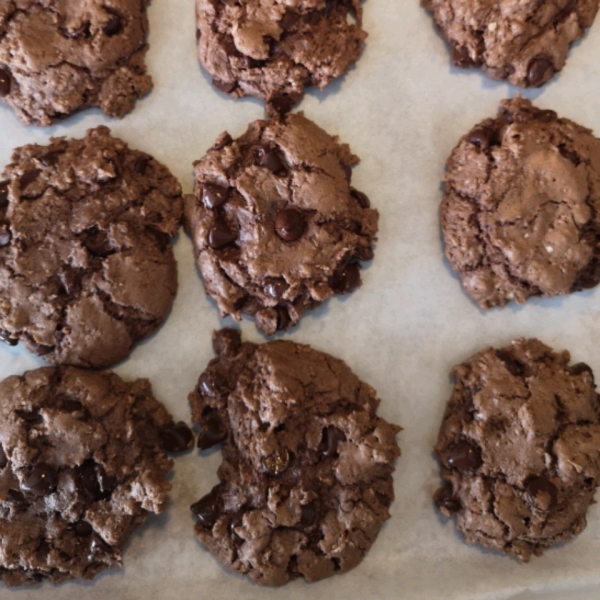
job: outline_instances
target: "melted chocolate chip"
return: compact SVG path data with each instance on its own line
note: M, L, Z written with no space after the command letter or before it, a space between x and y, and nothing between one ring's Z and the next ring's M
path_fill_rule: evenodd
M286 282L283 278L267 277L262 280L262 288L265 294L266 294L277 300L281 299L285 292L289 288Z
M332 277L331 286L334 292L340 294L350 293L360 285L360 267L356 264L349 264L344 267L336 271Z
M307 225L305 216L299 211L292 208L280 210L275 219L275 230L278 236L283 240L287 242L292 242L298 240L304 233Z
M357 200L362 208L366 209L370 207L370 201L367 195L353 188L351 188L350 195Z
M281 331L287 329L291 322L291 319L288 310L283 306L276 306L277 318L277 323L276 330Z
M102 258L109 256L115 252L108 237L107 233L96 226L93 226L85 231L81 236L84 245L89 252L93 255Z
M73 526L73 530L76 535L81 537L85 537L90 535L93 531L92 525L86 521L81 521L78 522Z
M291 457L289 451L284 448L283 449L274 453L267 457L263 458L263 466L268 475L275 476L281 475L289 466Z
M181 452L191 447L194 437L192 432L185 422L181 421L176 424L168 428L164 429L160 432L160 438L166 452Z
M0 97L4 97L8 95L11 91L12 77L10 72L6 69L0 67Z
M23 191L32 183L36 180L41 172L41 169L33 169L28 171L27 171L21 176L20 181L20 186Z
M201 374L197 385L204 394L215 397L227 391L227 382L223 376L216 372L208 370Z
M323 429L322 438L319 448L320 453L326 458L338 456L338 443L347 439L343 431L333 426L329 426Z
M15 412L20 418L32 424L34 424L42 422L43 418L38 409L34 409L30 411L21 409L16 409Z
M528 503L540 510L545 512L554 510L557 506L558 490L554 484L542 477L532 476L525 482L525 498Z
M213 76L212 81L213 87L222 92L228 94L232 92L236 89L238 84L237 81L227 82L221 80Z
M60 409L66 412L72 413L77 412L83 412L84 408L83 404L79 401L73 399L65 395L58 398L58 402Z
M9 332L5 330L0 330L0 341L5 343L11 346L15 346L18 344L18 340L11 337Z
M278 114L283 115L287 114L292 108L294 104L294 100L290 96L286 94L280 94L282 95L277 95L270 99L269 103Z
M485 151L492 146L496 136L496 132L491 127L485 126L477 126L467 135L467 141Z
M8 206L9 200L9 181L2 181L0 184L0 208L4 208Z
M205 206L210 209L214 209L226 202L230 194L230 190L229 188L214 184L204 184L202 187L202 199Z
M212 528L218 517L219 509L219 497L218 490L219 486L215 486L210 492L195 503L191 505L190 509L194 515L198 518L199 523L206 528Z
M565 144L558 144L557 148L562 156L563 156L573 163L576 167L580 164L581 160L579 156L575 152L571 151L566 148Z
M213 348L215 353L220 356L225 355L231 355L237 353L241 346L241 335L239 331L231 328L226 328L219 331L213 338Z
M28 493L38 496L45 496L52 492L56 486L58 479L58 474L56 469L45 463L38 463L32 470L29 476L21 483L21 489Z
M0 469L4 469L4 468L8 463L8 459L2 446L0 444Z
M593 372L590 366L583 362L581 362L569 367L570 373L575 376L580 375L585 372L589 372L593 377Z
M342 167L346 179L348 183L350 182L352 174L352 168L348 165L343 164Z
M216 249L221 249L233 243L237 238L237 233L230 229L227 223L219 219L215 221L215 222L209 232L208 237L208 242L211 248Z
M90 37L91 33L90 32L90 21L86 21L75 30L64 30L63 32L65 36L71 39L76 39L82 37Z
M7 493L7 497L8 501L15 505L15 507L19 509L23 509L28 507L29 503L23 494L19 491L13 489L9 489Z
M469 473L475 471L482 463L479 449L476 444L464 440L459 442L451 449L447 459L447 463L449 467L454 468L463 473Z
M203 418L200 424L200 432L198 437L197 446L200 450L205 450L212 447L217 444L223 442L227 437L227 432L219 420L216 416L208 416L207 418Z
M53 351L53 346L49 346L41 344L32 344L32 351L39 356L43 356Z
M119 34L122 30L122 21L120 17L115 15L115 16L111 17L108 22L104 25L103 30L104 34L110 37Z
M198 27L196 30L196 40L198 43L201 37L201 31Z
M38 160L46 167L51 167L55 166L58 162L60 157L64 152L60 150L56 150L47 153L41 156Z
M67 296L73 296L81 290L81 280L80 271L73 269L67 268L65 270L59 273L59 279L60 285Z
M108 497L117 486L118 483L116 478L112 476L107 475L102 465L96 465L96 470L98 481L103 498Z
M277 154L273 149L268 146L259 146L256 151L256 164L259 166L265 167L272 171L275 174L279 173L284 170L285 167Z
M496 356L502 361L507 369L513 376L520 377L526 376L528 374L528 370L525 364L524 364L515 358L509 350L500 349L495 351Z
M316 500L306 505L302 505L301 510L300 526L304 528L307 528L313 525L317 519L318 513L318 504Z
M358 260L363 261L371 261L374 257L374 252L372 246L360 246L356 248L353 256Z
M12 237L11 231L9 229L7 224L0 224L0 247L6 246L10 244Z
M472 60L470 56L468 47L464 46L458 46L456 45L452 47L451 57L452 55L452 61L455 66L466 68L467 67L471 67L475 65L475 61Z
M558 116L556 112L552 110L539 110L534 113L534 117L539 121L547 123L557 120Z
M461 504L459 499L454 496L453 486L450 482L446 482L443 487L439 488L434 495L434 502L438 509L442 510L444 509L451 513L457 513L461 508Z
M117 484L116 478L107 475L103 467L92 459L87 459L78 469L79 480L85 492L95 500L105 499L109 497L112 491L116 488Z
M138 174L143 175L145 172L149 162L149 158L142 156L138 156L135 160L133 164L134 169Z
M90 542L88 558L89 562L93 561L98 554L112 554L112 550L111 546L106 543L99 535L95 534L91 538Z
M527 75L527 84L534 87L540 86L548 77L549 71L554 72L552 61L546 57L535 57L529 64Z

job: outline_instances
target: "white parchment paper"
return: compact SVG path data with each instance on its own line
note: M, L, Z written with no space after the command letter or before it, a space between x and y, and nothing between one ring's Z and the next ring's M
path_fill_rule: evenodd
M363 288L305 315L299 326L284 336L343 358L359 376L379 390L382 416L405 427L399 438L403 453L397 464L392 517L361 565L350 573L309 586L299 579L282 589L265 589L224 570L194 539L189 505L213 487L221 454L191 452L176 461L170 506L164 515L151 518L126 548L124 568L107 571L91 583L69 582L57 587L47 583L19 591L0 587L0 598L86 600L127 599L316 599L378 598L468 600L588 600L600 598L600 508L592 505L587 529L575 540L552 549L527 565L465 543L452 522L439 518L430 499L439 482L438 468L431 451L450 390L449 368L486 345L503 345L520 336L536 336L557 349L569 348L575 361L587 361L600 376L600 288L562 298L539 300L482 313L468 298L443 257L437 214L444 161L462 134L480 119L495 115L499 99L516 94L514 87L489 80L480 72L451 69L446 48L418 0L368 0L364 6L364 25L369 34L366 49L356 68L324 92L310 92L299 107L328 132L339 135L363 160L353 173L353 184L368 194L381 215L379 241L372 265L363 273ZM109 121L98 111L87 111L50 128L23 127L8 108L0 105L0 167L8 162L13 148L26 143L46 143L51 135L83 136L86 129L104 123L132 146L153 154L180 179L186 193L192 190L192 162L201 157L223 129L240 136L250 121L263 117L262 105L254 100L234 101L214 91L196 61L193 0L155 0L150 8L149 69L156 87L123 121ZM220 322L214 302L206 298L193 261L190 241L182 230L176 242L180 286L173 310L164 326L115 369L124 378L149 377L156 395L178 419L189 420L187 395L212 354L211 331L232 321ZM539 90L524 91L523 95L600 133L600 25L599 21L571 51L564 71ZM23 349L0 346L0 378L44 364ZM245 339L262 340L250 320L241 324Z

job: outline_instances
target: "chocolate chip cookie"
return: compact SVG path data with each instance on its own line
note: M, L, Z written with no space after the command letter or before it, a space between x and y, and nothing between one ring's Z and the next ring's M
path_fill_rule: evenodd
M69 366L39 369L5 379L0 385L0 579L8 586L32 584L44 579L58 583L70 578L92 578L103 569L122 563L121 550L133 531L143 523L149 513L160 513L166 508L166 492L171 488L165 477L173 464L164 451L191 448L193 438L189 428L184 441L173 443L173 436L181 436L182 423L176 426L164 406L154 398L147 379L126 383L114 373L87 371Z
M281 585L301 575L308 581L315 581L354 568L374 542L383 523L390 517L388 509L394 497L392 477L395 459L401 454L394 437L400 428L375 415L379 402L374 389L359 380L342 361L306 346L280 340L262 344L242 343L238 331L224 329L214 335L213 344L217 357L210 362L189 398L194 421L201 426L197 444L202 450L222 442L223 461L218 472L221 482L191 507L197 519L196 536L221 563L265 585Z
M318 86L322 89L334 79L346 73L359 57L367 35L361 28L361 9L359 0L300 0L292 3L281 0L196 0L198 54L201 64L212 77L213 87L235 98L251 95L261 99L267 104L267 113L286 112L302 98L306 86Z
M499 0L493 3L468 0L420 0L426 9L433 14L435 26L450 45L452 61L455 66L466 67L480 66L489 77L500 80L508 79L511 83L524 87L540 87L564 67L567 54L572 43L583 37L585 30L591 26L598 10L600 0L526 0L519 2L508 0Z
M28 145L15 150L11 163L0 176L0 339L12 345L21 340L28 349L50 362L90 367L107 366L125 358L136 343L151 334L161 323L170 309L177 286L176 264L169 238L177 232L182 214L181 187L168 169L146 154L129 148L124 142L111 136L108 127L89 130L83 140L53 138L49 146Z
M481 308L501 306L512 300L520 304L532 296L556 296L596 286L600 279L600 141L588 130L567 119L558 118L554 111L536 109L528 100L516 98L501 102L498 118L482 121L463 137L448 159L445 190L440 212L446 256L460 276L464 289Z
M148 26L146 11L146 0L120 0L114 3L101 0L62 0L50 2L46 0L6 0L0 3L0 98L14 109L20 120L25 124L48 125L81 109L93 106L101 108L109 117L122 117L133 109L136 100L152 90L152 80L146 73L144 58L148 48L146 41Z
M569 366L569 352L556 353L536 339L521 339L502 349L487 348L452 369L455 387L446 409L435 451L441 463L444 486L435 493L435 503L445 516L457 515L457 525L469 543L478 543L514 556L524 562L558 542L568 540L586 527L586 511L591 503L600 477L600 405L592 371L588 365L581 363Z
M227 133L222 134L206 156L195 164L195 194L185 199L185 224L192 236L197 264L203 276L207 293L217 301L221 315L231 315L239 321L242 313L254 316L258 327L269 335L295 325L305 310L317 306L332 295L350 292L360 285L360 262L372 260L378 217L377 211L370 208L368 196L350 187L351 167L359 161L337 137L329 135L301 114L290 114L281 119L252 122L243 136L234 141Z

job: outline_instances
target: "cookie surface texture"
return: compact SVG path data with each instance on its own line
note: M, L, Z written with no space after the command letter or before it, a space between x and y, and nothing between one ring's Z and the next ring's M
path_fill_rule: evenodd
M536 339L521 339L502 349L487 348L451 370L455 386L446 408L435 451L441 463L444 486L437 491L434 501L445 516L455 515L458 529L464 533L467 542L479 544L514 556L524 562L558 542L565 541L581 532L586 526L586 512L593 499L600 475L600 432L599 399L590 367L583 363L569 366L569 352L556 353Z
M56 584L71 578L90 579L103 569L122 563L121 550L133 531L143 523L149 513L160 513L166 508L166 493L171 487L165 478L173 463L163 451L161 432L173 426L173 420L162 404L154 398L147 379L126 383L113 373L88 371L70 367L49 367L27 372L22 377L12 376L0 382L0 479L0 536L2 551L0 555L0 579L8 586L32 584L47 578Z
M513 84L524 87L540 87L564 67L567 54L572 43L583 37L585 30L591 26L598 11L599 0L500 0L493 2L486 0L420 0L426 9L433 14L435 26L449 44L454 65L462 67L480 66L489 77L500 80L508 79Z
M588 130L567 119L558 118L553 111L536 109L527 99L503 100L497 119L484 120L464 136L447 161L445 191L440 213L446 256L460 276L464 289L481 308L501 306L512 300L520 304L532 296L556 296L596 286L600 279L600 223L597 216L600 206L600 141Z
M152 89L152 78L146 74L144 59L148 47L146 41L148 26L145 0L121 0L116 3L97 0L4 0L0 4L0 99L10 105L24 124L48 125L81 109L94 106L101 108L109 117L122 117L134 107L135 101Z
M334 2L323 0L302 0L291 3L280 0L196 0L198 52L201 64L213 78L213 85L219 90L237 98L248 95L255 96L266 102L268 113L285 112L300 100L307 85L323 88L334 79L346 73L359 57L367 35L361 28L361 9L358 0L342 0Z
M89 131L83 140L53 138L49 146L30 145L15 149L11 163L0 177L0 339L11 344L22 341L28 349L50 362L88 367L107 366L125 358L135 343L151 334L160 324L170 309L177 286L176 264L169 238L177 232L182 214L181 187L167 169L147 154L129 148L123 141L112 137L106 126Z
M359 161L346 146L300 114L289 114L282 120L254 121L243 136L233 141L228 134L222 134L207 155L195 164L195 194L185 199L185 223L192 236L197 264L203 276L206 292L216 300L222 317L229 314L239 321L242 313L254 316L258 327L268 334L296 325L304 310L317 306L332 295L349 292L360 285L360 262L373 259L372 245L377 228L378 212L370 208L367 196L350 187L351 166Z
M400 428L375 415L379 402L373 389L358 379L342 361L306 346L286 341L274 341L259 345L241 342L239 332L225 328L214 335L213 344L218 356L210 362L189 398L193 420L201 426L197 445L204 449L222 441L223 462L218 472L221 483L191 507L198 520L195 530L197 537L220 562L262 584L281 585L298 576L314 581L355 568L375 540L382 525L390 516L388 509L394 497L392 475L395 459L401 454L394 437Z

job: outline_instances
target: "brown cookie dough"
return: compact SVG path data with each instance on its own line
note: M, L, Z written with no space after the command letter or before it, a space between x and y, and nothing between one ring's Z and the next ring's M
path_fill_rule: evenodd
M13 0L1 0L0 5L0 98L13 108L21 121L26 124L48 125L81 109L97 105L110 117L122 117L133 109L136 100L152 90L152 78L146 74L144 59L148 47L146 41L148 26L145 0Z
M501 306L512 300L520 304L532 296L552 296L566 294L595 286L600 280L600 142L589 130L566 119L559 119L553 111L536 109L527 99L503 100L497 118L484 120L463 137L448 159L444 199L440 207L441 224L447 258L460 276L464 289L481 308Z
M177 286L177 270L169 238L177 233L182 213L181 188L168 169L146 154L129 148L124 142L111 136L108 127L89 130L83 140L53 138L49 146L28 145L15 150L11 163L0 176L0 339L12 345L21 340L28 349L50 362L90 367L106 366L124 359L138 341L150 335L161 323L170 309Z
M190 508L198 519L195 530L197 537L221 563L265 585L281 585L301 575L308 581L314 581L355 568L375 540L382 525L390 516L388 509L394 497L392 475L395 459L401 454L394 437L400 428L375 415L379 402L374 389L359 380L342 361L306 346L287 341L274 341L260 345L241 342L239 332L225 328L213 336L213 345L218 357L210 362L189 398L194 421L200 425L198 447L206 449L222 441L223 462L218 471L221 482Z
M600 475L600 396L596 394L593 373L584 362L569 367L569 352L556 353L536 339L521 339L500 350L489 348L476 354L452 370L455 387L446 409L435 451L441 462L444 485L435 495L435 503L446 516L457 515L457 525L469 543L477 543L515 556L524 562L558 542L568 540L586 527L586 512L593 499Z
M359 57L367 34L361 28L361 8L358 0L299 0L292 2L285 0L196 0L198 53L201 64L213 77L212 82L215 88L235 98L251 95L261 99L267 104L267 113L286 112L302 98L305 87L313 85L323 88L334 79L346 73Z
M359 161L337 137L329 135L301 114L288 114L283 120L253 121L244 135L235 141L226 133L222 134L206 156L195 164L195 192L185 200L185 224L192 237L197 263L203 277L207 293L217 301L222 317L229 314L239 321L242 313L255 316L257 326L268 334L296 325L304 310L316 307L332 295L349 292L360 285L360 261L372 260L378 213L370 208L367 196L350 187L351 167Z
M103 569L122 563L121 550L133 531L143 523L149 513L161 513L166 507L166 492L171 488L165 477L173 463L164 453L174 447L169 442L177 428L164 406L154 398L147 379L126 383L114 373L88 371L70 367L54 367L29 371L21 377L13 376L0 382L0 561L0 579L8 586L32 584L46 578L57 584L72 577L90 579ZM192 445L192 436L188 429L187 447Z
M420 0L425 8L432 13L437 29L450 45L453 65L461 67L480 66L491 78L501 80L508 79L511 83L524 87L540 87L564 67L566 56L572 43L583 36L586 28L591 26L598 10L600 0L498 0L494 2L487 0Z

